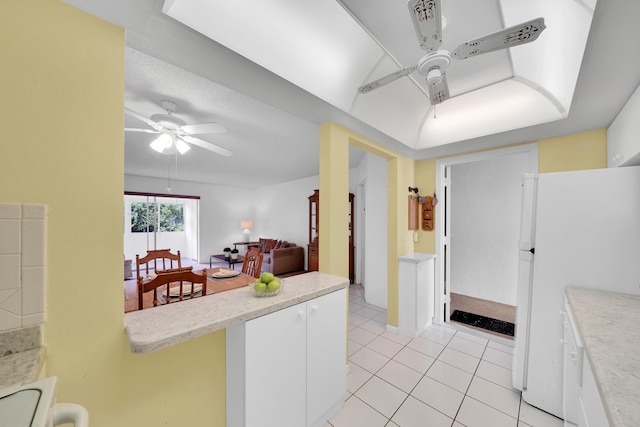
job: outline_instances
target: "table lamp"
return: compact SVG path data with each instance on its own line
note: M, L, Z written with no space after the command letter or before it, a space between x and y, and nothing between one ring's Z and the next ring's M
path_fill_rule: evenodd
M244 229L243 232L243 241L246 243L250 241L250 230L252 227L252 221L250 220L241 220L240 224L240 228Z

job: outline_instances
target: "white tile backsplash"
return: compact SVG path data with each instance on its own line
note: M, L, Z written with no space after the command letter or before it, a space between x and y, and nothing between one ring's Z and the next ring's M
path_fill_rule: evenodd
M0 254L15 254L21 251L21 219L0 219Z
M0 330L7 330L42 323L46 320L45 314L46 262L46 228L47 210L45 205L29 204L0 204Z
M19 254L13 253L15 254L6 254L0 255L0 270L1 274L0 285L0 289L4 290L13 289L20 289L21 271L21 263ZM2 236L1 232L0 236Z

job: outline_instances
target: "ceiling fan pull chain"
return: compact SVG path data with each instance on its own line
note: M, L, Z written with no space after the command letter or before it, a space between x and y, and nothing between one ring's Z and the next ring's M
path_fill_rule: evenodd
M433 118L435 119L437 117L436 112L436 104L434 104L433 107L433 111L434 113Z
M171 177L170 170L171 164L169 160L168 165L168 185L167 189L168 193L170 193L172 192L171 185Z

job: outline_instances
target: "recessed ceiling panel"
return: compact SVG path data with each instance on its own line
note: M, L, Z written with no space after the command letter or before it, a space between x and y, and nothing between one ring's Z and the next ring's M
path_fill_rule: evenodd
M492 86L478 90L459 97L450 99L437 106L435 117L432 110L426 116L419 138L418 149L422 149L474 138L561 119L561 115L554 104L541 93L515 80L507 80Z
M223 0L173 0L165 2L163 12L177 20L339 108L347 111L352 101L353 95L364 77L375 64L382 50L341 6L332 1L272 0L249 3Z
M459 44L543 16L549 29L531 43L460 60L453 58L444 67L451 97L438 106L439 114L456 118L447 129L429 119L431 108L425 76L433 67L433 61L426 61L422 70L414 72L366 94L358 94L358 87L403 68L418 65L426 52L420 48L406 0L346 0L330 1L268 0L252 3L249 10L244 3L221 0L167 0L163 8L164 13L236 52L412 148L431 147L567 117L591 20L591 10L585 3L574 0L541 0L533 2L514 0L441 0L442 12L446 20L441 49L451 53Z

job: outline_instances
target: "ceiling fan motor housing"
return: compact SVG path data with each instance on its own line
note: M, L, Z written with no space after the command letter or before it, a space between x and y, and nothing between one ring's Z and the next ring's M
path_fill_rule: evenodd
M444 50L438 50L433 52L429 53L421 58L418 64L418 72L424 76L428 76L430 71L437 68L442 72L446 70L450 62L451 58L450 53Z
M176 131L182 126L186 125L186 122L172 115L168 114L154 114L149 118L166 129Z

